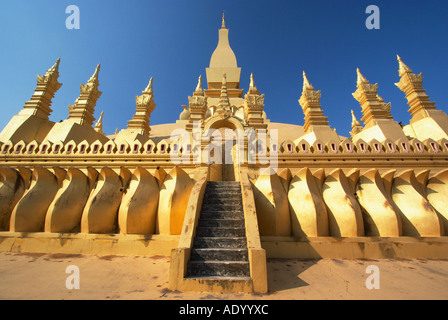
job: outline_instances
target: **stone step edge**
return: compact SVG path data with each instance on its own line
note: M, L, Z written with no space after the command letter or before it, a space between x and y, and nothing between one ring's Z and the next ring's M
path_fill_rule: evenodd
M216 226L212 226L198 225L196 229L196 231L200 229L202 230L207 229L219 230L236 231L236 230L241 231L245 230L245 228L244 226L234 227L228 227Z
M194 237L197 239L207 239L220 240L218 239L225 240L231 239L240 240L246 240L246 237Z
M203 213L226 213L233 214L231 213L239 214L243 214L245 210L241 209L234 209L232 208L231 210L219 208L213 207L205 207L200 211L201 215Z
M240 221L244 221L244 219L240 218L220 218L202 217L204 218L200 219L200 222L202 222L206 223L211 221L216 222L226 222L228 221L233 222ZM200 226L198 223L198 227Z
M193 246L192 251L227 251L229 251L248 252L248 249L246 248L194 248Z
M229 276L185 276L184 280L185 279L192 279L211 280L222 280L233 281L231 280L238 281L249 281L253 279L251 277L243 276L239 277Z
M204 265L208 264L213 265L223 265L221 264L227 265L231 264L240 265L249 265L249 261L241 261L223 260L196 260L192 261L187 262L189 263L199 265Z

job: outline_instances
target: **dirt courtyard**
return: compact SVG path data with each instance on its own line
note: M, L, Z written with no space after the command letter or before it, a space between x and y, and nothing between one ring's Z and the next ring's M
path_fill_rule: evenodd
M397 299L402 300L425 299L448 299L448 261L414 260L320 260L268 259L268 278L269 292L265 294L230 294L168 291L169 257L161 256L107 256L52 254L34 254L3 252L0 256L0 300L33 300L37 299L52 300L107 300L112 299L155 300L210 300L214 299L227 300L289 300L360 299L364 300L379 299ZM372 265L378 267L379 274L377 278L379 289L368 289L365 284L372 273L367 273L367 267ZM75 265L79 271L79 289L68 289L66 285L67 278L73 275L67 267Z

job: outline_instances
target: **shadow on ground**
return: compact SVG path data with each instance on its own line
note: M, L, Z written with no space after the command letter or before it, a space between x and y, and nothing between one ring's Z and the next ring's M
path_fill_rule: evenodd
M269 292L272 293L285 290L303 287L310 285L300 278L300 274L317 263L319 261L316 259L307 260L291 259L275 259L271 258L267 260L267 268L268 284Z

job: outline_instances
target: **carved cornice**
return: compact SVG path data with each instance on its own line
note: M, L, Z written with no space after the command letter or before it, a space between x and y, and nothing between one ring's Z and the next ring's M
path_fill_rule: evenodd
M207 97L201 96L193 96L188 98L190 108L197 109L202 109L207 106Z
M302 106L307 103L319 103L321 98L321 92L320 90L316 91L312 90L304 90L302 93L302 95L299 101L300 105Z
M245 97L245 103L246 107L250 110L263 110L264 104L265 95L264 94L260 95L251 95L247 94Z
M405 73L398 83L396 83L396 86L402 91L406 93L407 93L413 89L421 89L423 84L423 78L422 73L419 74Z

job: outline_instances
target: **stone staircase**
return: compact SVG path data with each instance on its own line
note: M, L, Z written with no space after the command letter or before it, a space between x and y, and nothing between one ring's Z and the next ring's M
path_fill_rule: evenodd
M207 184L199 220L189 262L188 262L186 278L219 279L234 279L246 280L250 279L250 274L244 216L242 202L241 188L239 182L223 181L207 182Z

